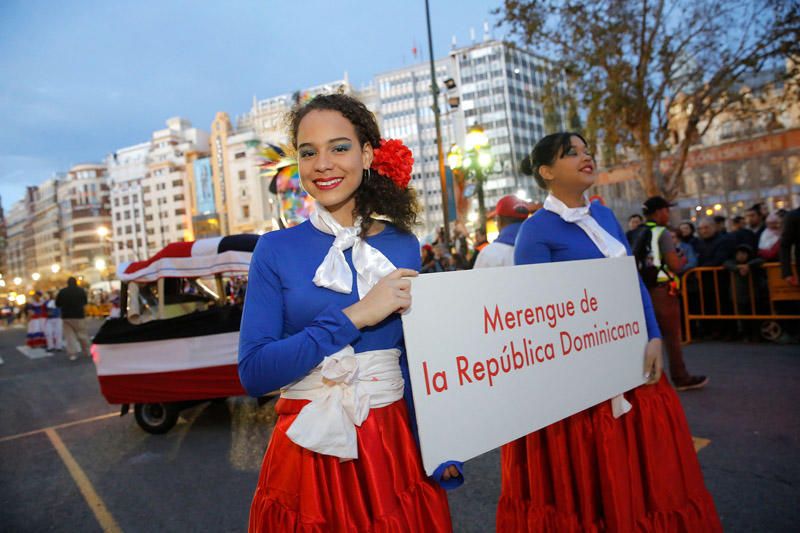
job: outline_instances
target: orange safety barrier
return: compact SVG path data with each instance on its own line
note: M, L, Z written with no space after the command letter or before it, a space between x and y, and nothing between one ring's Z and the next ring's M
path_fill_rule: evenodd
M696 320L800 320L800 314L782 314L776 311L776 302L800 301L800 287L790 285L781 277L781 263L765 263L759 268L766 273L766 286L756 287L752 269L744 279L737 279L738 273L730 271L723 267L699 267L691 269L682 275L681 285L684 319L684 336L686 344L692 341L690 322ZM720 292L721 280L727 283L725 293ZM708 285L713 282L713 295ZM707 301L707 296L713 296L713 301ZM697 288L690 295L690 287Z

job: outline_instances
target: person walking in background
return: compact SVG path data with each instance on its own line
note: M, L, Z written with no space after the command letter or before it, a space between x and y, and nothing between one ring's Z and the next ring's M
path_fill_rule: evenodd
M76 278L70 277L67 282L67 287L60 290L56 298L56 306L60 309L67 354L70 360L76 360L80 352L90 356L90 347L85 316L85 307L88 302L86 292L78 286Z
M499 231L498 238L480 251L473 268L483 268L513 266L514 243L521 224L529 216L530 211L527 203L513 195L508 195L501 198L496 205L495 210L488 214L490 218L495 218Z
M31 301L26 304L26 311L28 322L26 340L26 345L31 348L41 348L46 346L45 329L47 314L45 306L45 302L42 298L42 292L36 291Z
M61 311L56 305L55 299L52 293L48 292L45 305L47 317L45 327L45 332L47 351L50 352L63 350L64 345L61 315Z
M639 265L642 279L648 289L669 361L670 376L674 387L679 391L702 388L708 383L708 377L690 375L685 365L681 344L681 319L678 286L679 281L678 274L684 269L685 261L679 257L672 236L666 227L670 219L670 209L673 205L659 195L646 199L643 205L643 213L647 220L634 240L633 253Z

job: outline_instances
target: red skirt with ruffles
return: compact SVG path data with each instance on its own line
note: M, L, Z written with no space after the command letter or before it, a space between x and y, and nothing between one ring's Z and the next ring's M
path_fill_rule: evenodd
M275 408L279 416L266 452L250 511L249 528L250 532L417 532L448 532L452 530L447 498L444 491L427 477L423 469L417 444L409 427L407 407L402 399L382 408L372 409L363 424L357 430L359 459L341 462L338 458L309 451L293 443L285 433L307 401L280 399Z
M663 376L659 384L640 387L625 394L634 409L618 419L613 418L610 402L605 402L501 447L502 489L496 517L497 532L635 532L716 532L722 529L712 498L706 488L683 410L675 392Z

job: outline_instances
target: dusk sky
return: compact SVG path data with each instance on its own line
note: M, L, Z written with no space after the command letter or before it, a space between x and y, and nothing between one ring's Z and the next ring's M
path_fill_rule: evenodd
M0 112L4 125L0 132L0 192L4 209L23 196L25 186L39 184L56 171L65 171L78 162L100 161L113 150L148 140L153 130L164 128L167 117L182 116L191 120L194 126L207 130L216 111L227 111L232 118L249 110L254 95L263 98L342 78L346 70L356 88L368 84L375 74L428 59L424 0L384 1L346 1L312 0L299 1L233 0L226 2L171 0L125 2L109 0L45 1L4 0L0 5ZM502 0L430 0L435 57L448 54L453 34L459 46L470 43L470 27L481 40L484 20L490 22L494 37L502 37L490 13ZM411 52L415 42L420 52L416 60Z

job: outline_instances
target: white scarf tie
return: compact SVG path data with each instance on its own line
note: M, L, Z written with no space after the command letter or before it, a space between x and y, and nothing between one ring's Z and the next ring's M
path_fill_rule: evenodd
M605 257L622 257L627 255L627 251L624 245L602 228L599 224L590 214L590 202L584 197L586 205L576 208L570 208L550 193L545 200L543 208L558 215L566 222L577 224L593 242ZM610 399L614 418L618 418L631 410L632 406L621 394Z
M581 228L597 247L605 257L622 257L627 255L627 251L624 245L602 228L599 224L590 214L590 204L587 198L585 206L576 208L569 208L562 201L551 195L548 195L544 203L543 208L560 216L564 221L577 224Z
M310 217L311 224L323 233L333 235L335 239L324 259L317 269L313 281L315 285L327 288L339 293L350 294L352 290L352 272L344 256L344 250L352 248L352 259L357 275L357 286L359 299L363 298L370 289L381 279L397 268L378 250L367 243L360 235L361 217L357 217L352 227L342 227L325 207L317 203Z

